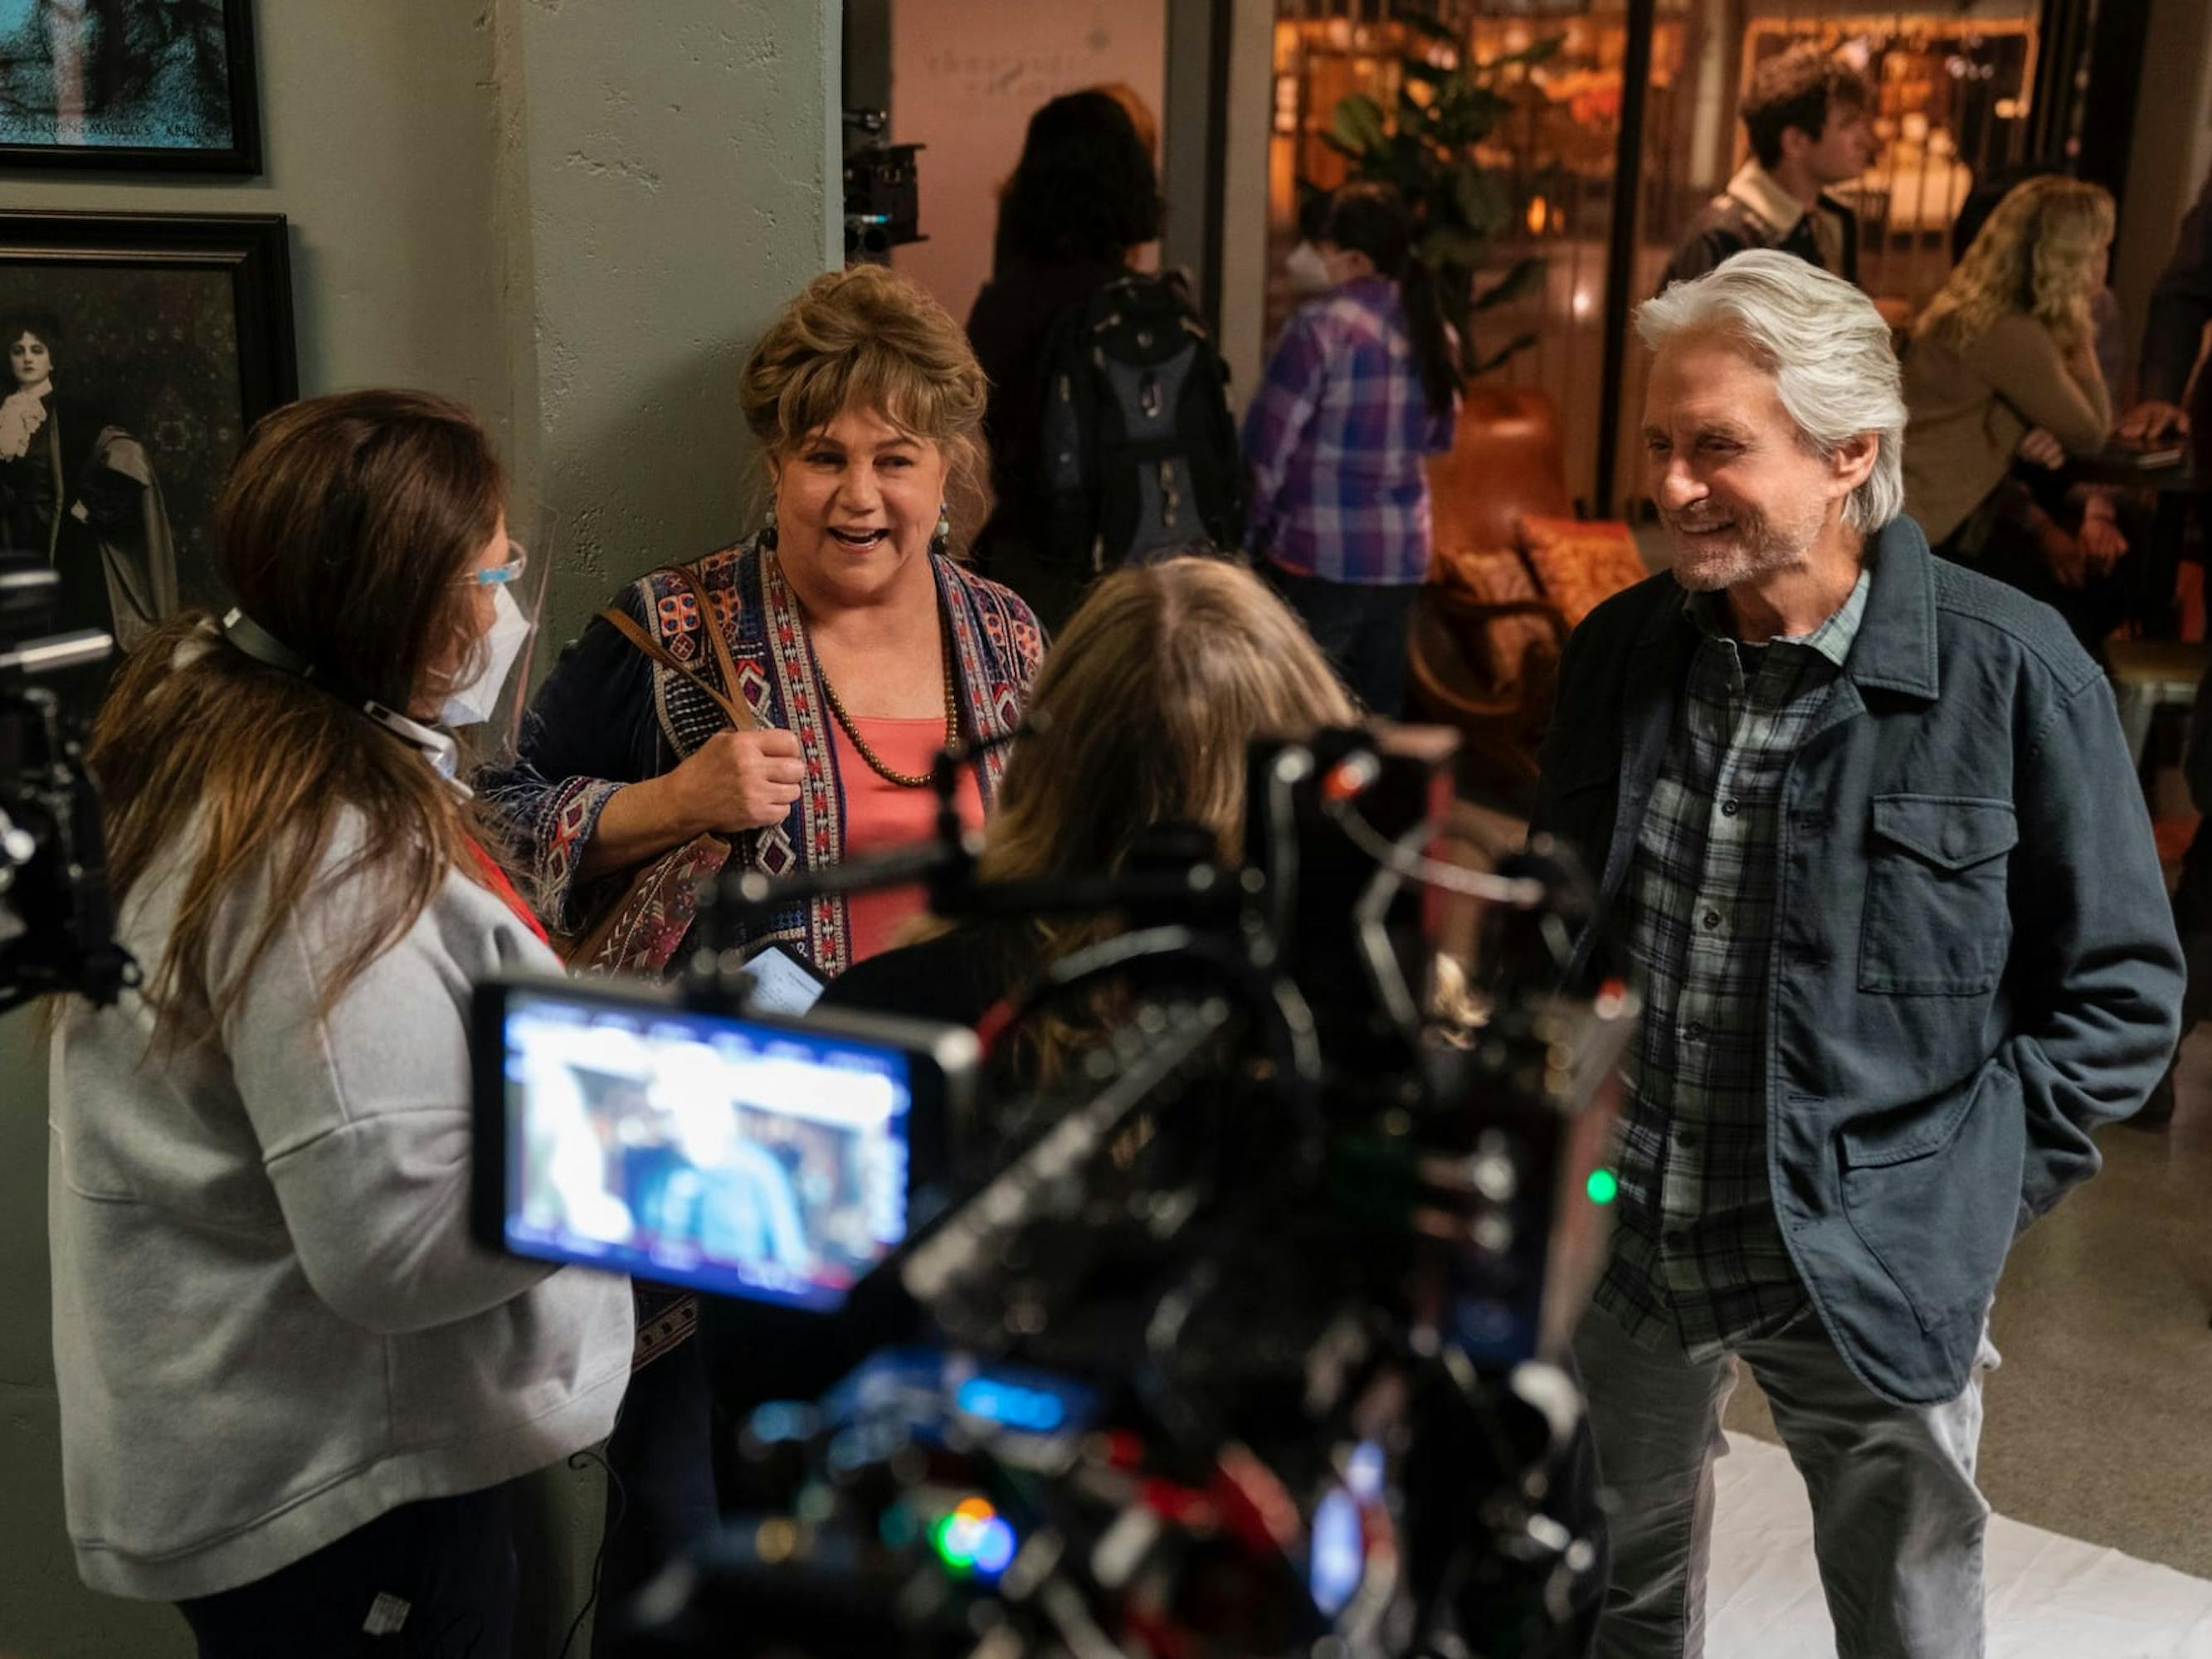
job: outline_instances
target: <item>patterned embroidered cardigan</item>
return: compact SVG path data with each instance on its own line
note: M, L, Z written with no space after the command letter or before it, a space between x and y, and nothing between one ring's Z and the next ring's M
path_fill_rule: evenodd
M556 931L577 931L619 890L629 871L585 882L577 868L607 801L622 786L664 775L727 723L692 682L652 662L602 618L595 618L539 688L525 718L516 765L483 775L479 787L510 821L541 914ZM773 555L764 556L756 539L710 554L696 566L738 670L741 694L759 720L797 734L807 776L800 797L784 823L735 836L733 859L773 876L836 862L844 853L847 811L820 680L796 598ZM1011 591L932 554L939 599L951 633L965 734L1001 737L1018 723L1044 643L1031 610ZM712 660L693 596L672 577L649 574L623 591L618 602L677 659L713 678ZM784 910L746 941L790 940L831 978L851 964L846 900L834 895ZM987 809L994 802L1005 753L996 748L985 757L979 781Z

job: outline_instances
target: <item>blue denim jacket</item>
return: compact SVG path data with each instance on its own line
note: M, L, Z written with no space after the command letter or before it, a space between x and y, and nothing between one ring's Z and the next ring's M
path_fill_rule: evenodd
M1787 1247L1824 1326L1855 1374L1878 1395L1903 1404L1948 1401L1965 1388L1986 1310L2014 1233L2100 1164L2090 1130L2138 1109L2177 1042L2183 966L2146 810L2104 678L2054 612L2010 588L1932 556L1917 524L1900 518L1869 540L1868 612L1828 705L1790 763L1784 788L1777 871L1777 926L1767 969L1769 1173ZM1676 582L1661 574L1598 607L1569 640L1534 826L1563 838L1600 879L1599 929L1622 889L1696 641Z

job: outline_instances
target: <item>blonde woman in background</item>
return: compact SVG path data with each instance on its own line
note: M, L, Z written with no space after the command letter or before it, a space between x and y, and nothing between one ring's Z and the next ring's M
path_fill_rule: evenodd
M2112 198L2103 188L2061 176L2031 179L2004 197L1914 327L1903 371L1909 422L1903 456L1907 509L1940 554L1966 561L2058 607L2092 649L2118 619L2116 585L2104 581L2126 548L2105 497L2087 504L2079 531L2069 529L2007 477L2032 434L2045 434L2067 457L2095 456L2112 436L2113 399L2098 363L2093 306L2106 281L2115 218ZM2027 447L2029 459L2059 460L2040 437Z

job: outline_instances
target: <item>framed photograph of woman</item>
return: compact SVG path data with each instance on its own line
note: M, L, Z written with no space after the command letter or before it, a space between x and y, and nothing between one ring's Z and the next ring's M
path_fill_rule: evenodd
M112 633L124 650L179 605L222 602L210 552L210 521L219 488L253 420L297 394L285 218L281 216L33 214L0 211L0 556L44 560L62 577L55 631L90 626Z
M0 167L185 170L252 174L261 170L260 131L250 0L0 0Z

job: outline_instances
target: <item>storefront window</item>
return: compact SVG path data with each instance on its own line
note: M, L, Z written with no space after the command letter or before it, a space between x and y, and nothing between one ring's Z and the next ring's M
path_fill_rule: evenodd
M2037 0L1976 0L1967 18L1943 0L1878 13L1843 4L1765 4L1751 0L1653 0L1630 301L1651 293L1685 227L1748 155L1736 107L1759 63L1802 41L1837 52L1865 72L1875 88L1877 153L1868 173L1836 191L1862 215L1862 281L1899 322L1931 295L1950 268L1949 231L1973 184L2022 160L2035 68ZM1628 0L1468 0L1437 9L1480 64L1556 35L1562 46L1547 63L1507 72L1498 88L1514 106L1481 154L1509 185L1516 208L1510 229L1493 245L1497 271L1532 252L1547 257L1547 281L1525 301L1483 315L1484 344L1492 348L1527 330L1540 342L1494 373L1503 382L1541 386L1560 407L1571 489L1587 500L1632 501L1640 486L1633 444L1620 444L1609 491L1599 487L1607 251L1621 191L1615 179L1631 20ZM1294 241L1301 182L1327 189L1343 180L1346 162L1322 138L1339 99L1362 91L1394 107L1403 54L1443 50L1369 0L1281 0L1275 38L1270 181L1269 339L1293 305L1280 261ZM1640 357L1631 352L1616 417L1632 428L1643 397Z

